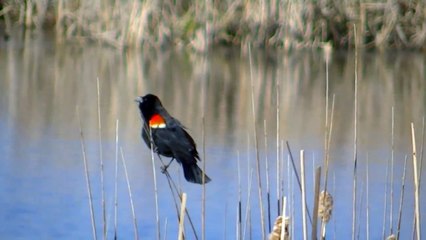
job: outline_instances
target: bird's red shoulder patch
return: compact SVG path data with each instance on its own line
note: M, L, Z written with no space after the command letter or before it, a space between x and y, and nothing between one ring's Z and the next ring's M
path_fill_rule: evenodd
M159 114L155 114L150 118L149 122L149 126L152 128L164 128L166 127L166 123L163 117Z

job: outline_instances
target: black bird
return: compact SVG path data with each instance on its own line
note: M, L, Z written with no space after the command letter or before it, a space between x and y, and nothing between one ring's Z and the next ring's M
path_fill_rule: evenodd
M182 165L185 178L188 182L203 184L203 173L197 164L197 160L201 160L196 148L196 145L192 137L185 131L185 127L176 119L171 116L162 105L162 104L158 97L152 94L146 94L148 95L137 97L135 100L138 104L139 109L143 120L142 137L149 148L151 148L150 133L150 129L152 136L152 145L154 148L154 152L173 159L163 169L163 173L174 159ZM205 174L205 184L212 180Z

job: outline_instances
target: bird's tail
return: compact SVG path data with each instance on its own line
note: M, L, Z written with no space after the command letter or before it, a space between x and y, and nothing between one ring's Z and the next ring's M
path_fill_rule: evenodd
M184 164L182 163L185 179L189 182L200 184L204 183L203 182L203 171L199 168L197 164ZM211 180L206 174L205 176L205 183L207 183L211 181Z

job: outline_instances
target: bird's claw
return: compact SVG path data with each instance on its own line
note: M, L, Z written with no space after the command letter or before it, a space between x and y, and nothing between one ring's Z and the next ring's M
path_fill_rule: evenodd
M161 171L164 175L167 171L168 166L161 166L160 169L161 167Z

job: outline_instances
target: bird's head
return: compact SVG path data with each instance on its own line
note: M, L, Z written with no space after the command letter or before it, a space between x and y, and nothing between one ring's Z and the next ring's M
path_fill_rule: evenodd
M137 102L142 116L145 120L149 120L154 114L159 113L159 111L163 108L161 102L158 97L152 94L148 94L144 96L140 96L135 99L135 102Z

